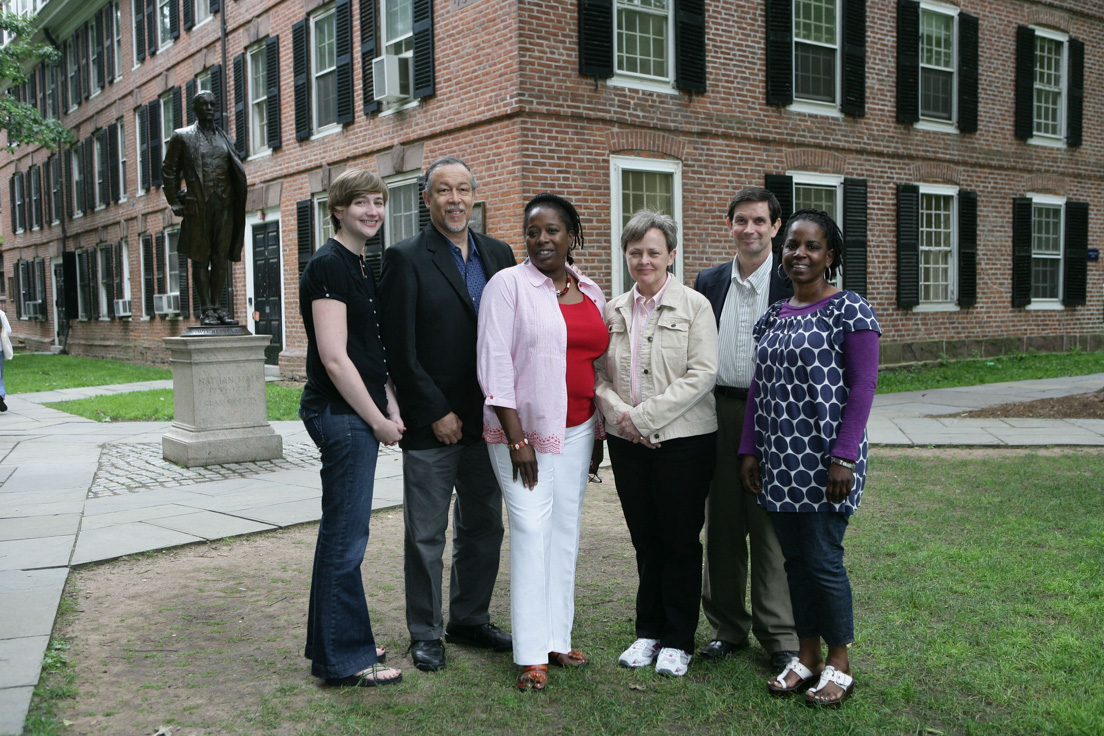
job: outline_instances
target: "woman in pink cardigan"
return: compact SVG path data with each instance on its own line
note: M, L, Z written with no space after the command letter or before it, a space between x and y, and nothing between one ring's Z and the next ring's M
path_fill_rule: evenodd
M525 242L528 257L522 264L497 272L485 288L479 320L477 371L485 397L484 436L507 505L511 538L511 617L515 662L523 668L515 684L521 691L542 690L546 686L548 664L572 668L588 664L584 653L571 647L575 571L583 497L588 475L602 460L601 424L594 404L595 362L605 351L609 338L602 317L605 300L599 287L572 267L571 251L583 244L580 219L571 203L555 195L539 194L525 208Z

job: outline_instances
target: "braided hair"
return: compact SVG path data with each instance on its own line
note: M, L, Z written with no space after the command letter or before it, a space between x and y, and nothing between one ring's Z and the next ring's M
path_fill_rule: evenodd
M567 263L573 265L574 261L571 253L577 248L582 249L585 244L585 238L582 231L581 219L575 207L567 199L551 193L541 193L532 198L526 205L524 210L523 231L527 228L531 212L539 206L545 206L557 210L564 225L569 232L573 233L573 238L567 254Z
M825 211L811 208L797 210L790 216L783 231L787 237L791 227L798 221L809 221L814 223L822 230L828 251L833 254L832 262L825 271L825 278L830 281L835 279L842 268L844 256L844 243L842 234L837 224Z

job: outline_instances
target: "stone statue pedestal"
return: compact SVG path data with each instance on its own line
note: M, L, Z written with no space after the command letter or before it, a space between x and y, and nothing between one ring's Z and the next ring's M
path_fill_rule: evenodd
M174 399L174 423L162 439L163 458L188 467L268 460L282 457L282 437L268 424L265 388L265 349L271 342L270 335L249 335L242 327L234 330L197 330L200 335L163 338L169 351L173 373Z

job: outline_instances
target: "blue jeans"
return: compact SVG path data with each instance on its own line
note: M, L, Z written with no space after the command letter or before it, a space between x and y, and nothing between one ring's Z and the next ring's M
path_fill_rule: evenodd
M843 538L849 519L848 515L835 512L771 512L771 518L784 556L796 631L799 638L822 637L828 646L842 646L853 642L853 611L851 587L843 561Z
M328 406L322 413L300 408L300 415L310 436L321 451L322 518L319 526L310 591L305 656L312 660L312 676L329 679L342 678L364 670L377 662L376 647L365 597L360 568L368 541L375 473L379 444L369 426L356 414L332 414Z

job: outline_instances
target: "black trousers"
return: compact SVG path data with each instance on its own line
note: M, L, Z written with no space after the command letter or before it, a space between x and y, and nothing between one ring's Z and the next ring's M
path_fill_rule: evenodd
M713 473L716 453L716 433L701 435L665 440L659 448L652 449L609 435L608 446L617 490L636 554L639 579L636 607L636 636L643 638L658 639L662 646L693 652L699 613L702 576L702 548L700 536L704 521L705 503Z

